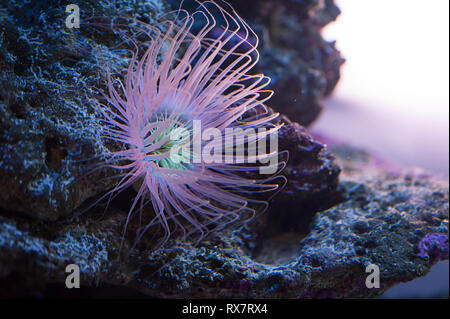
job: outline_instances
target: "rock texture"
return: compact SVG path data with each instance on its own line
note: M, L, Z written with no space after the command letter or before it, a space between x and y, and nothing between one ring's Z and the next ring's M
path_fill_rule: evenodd
M68 29L65 25L65 6L58 1L0 1L0 207L5 210L17 212L36 218L51 220L69 216L83 201L111 186L100 173L89 175L87 179L81 179L92 167L92 161L86 161L101 153L105 145L99 140L99 132L94 129L95 115L92 106L105 88L107 68L114 72L127 65L129 55L117 48L124 40L125 31L118 27L110 28L105 22L118 15L131 13L145 21L151 22L157 15L168 11L167 7L159 0L130 2L125 0L107 1L81 1L80 6L82 23L80 29Z
M56 291L71 295L64 286L66 264L77 263L81 270L82 286L88 289L89 295L104 296L101 289L95 287L108 285L109 294L114 290L116 296L127 296L123 289L130 288L144 296L159 297L242 297L279 298L323 298L376 297L395 284L408 281L426 274L435 262L448 258L448 220L449 198L448 184L422 172L406 172L392 169L362 151L342 145L332 147L343 169L338 191L329 197L339 203L310 217L308 224L299 229L294 226L290 230L284 226L292 223L293 215L273 210L238 231L226 230L213 234L197 246L190 242L178 242L174 239L165 248L152 253L141 252L117 264L116 260L124 214L117 208L111 209L106 216L96 219L99 215L91 213L72 223L46 223L4 214L0 218L0 284L8 289L8 295L44 295ZM365 287L366 266L376 264L380 270L380 289L369 289ZM301 216L304 212L301 206L294 205L291 209ZM280 222L272 224L270 214L276 214Z

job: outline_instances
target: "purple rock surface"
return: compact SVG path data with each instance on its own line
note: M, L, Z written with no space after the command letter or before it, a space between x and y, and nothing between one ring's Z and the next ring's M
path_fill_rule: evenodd
M431 262L434 263L438 261L444 260L448 260L449 256L449 240L448 235L442 234L427 234L421 241L419 244L419 256L424 257L429 257Z

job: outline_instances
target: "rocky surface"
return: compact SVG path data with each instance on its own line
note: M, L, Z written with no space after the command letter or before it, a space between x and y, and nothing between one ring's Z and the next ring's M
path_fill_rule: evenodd
M285 228L290 224L295 224L295 216L273 209L239 231L225 230L212 234L197 246L189 241L178 242L175 238L164 248L152 253L142 251L123 261L116 263L125 214L113 206L104 217L92 212L71 223L47 223L5 214L0 217L0 285L7 288L8 295L45 295L51 291L73 296L64 286L66 264L79 264L81 271L81 282L91 296L104 296L103 286L108 285L109 294L115 291L115 296L129 296L129 291L123 288L131 288L135 295L157 297L220 297L313 298L376 297L392 286L427 274L433 264L448 257L448 219L449 199L448 182L438 180L422 171L403 172L376 160L363 151L341 145L332 147L343 170L340 183L334 200L338 202L327 209L310 216L310 220L301 228ZM369 289L365 287L366 266L376 264L380 270L380 289ZM303 207L294 205L298 218L304 213ZM280 222L273 223L270 215L276 215Z
M122 29L105 27L104 17L111 17L132 12L137 17L149 22L157 15L168 11L167 7L160 0L130 2L125 0L107 1L83 1L80 5L82 23L80 29L68 29L65 25L65 7L58 1L0 1L0 208L46 220L54 220L71 215L76 207L88 198L112 186L99 173L90 175L85 179L81 179L92 167L88 159L100 154L105 146L101 141L93 123L95 116L92 106L96 99L105 89L107 68L113 72L127 65L129 56L122 50L117 50L117 46L124 41Z

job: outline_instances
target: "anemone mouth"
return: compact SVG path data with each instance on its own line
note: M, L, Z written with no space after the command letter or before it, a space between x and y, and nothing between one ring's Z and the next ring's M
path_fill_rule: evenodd
M150 123L156 123L157 127L150 129L142 138L142 146L141 151L144 157L144 161L148 163L152 162L155 163L158 168L163 168L179 170L184 170L189 169L189 162L190 154L185 152L175 152L172 150L184 150L186 145L189 145L190 141L189 131L186 129L190 126L179 119L171 119L166 112L156 117L156 119Z

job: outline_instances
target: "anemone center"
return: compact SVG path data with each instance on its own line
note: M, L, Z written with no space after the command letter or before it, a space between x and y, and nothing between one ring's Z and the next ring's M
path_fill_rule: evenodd
M178 120L170 119L166 116L162 116L152 123L156 123L155 128L150 130L144 139L144 147L143 151L145 155L145 160L153 162L159 167L173 169L185 170L189 168L188 163L189 163L188 159L190 155L186 150L186 146L190 146L190 134L185 123Z

